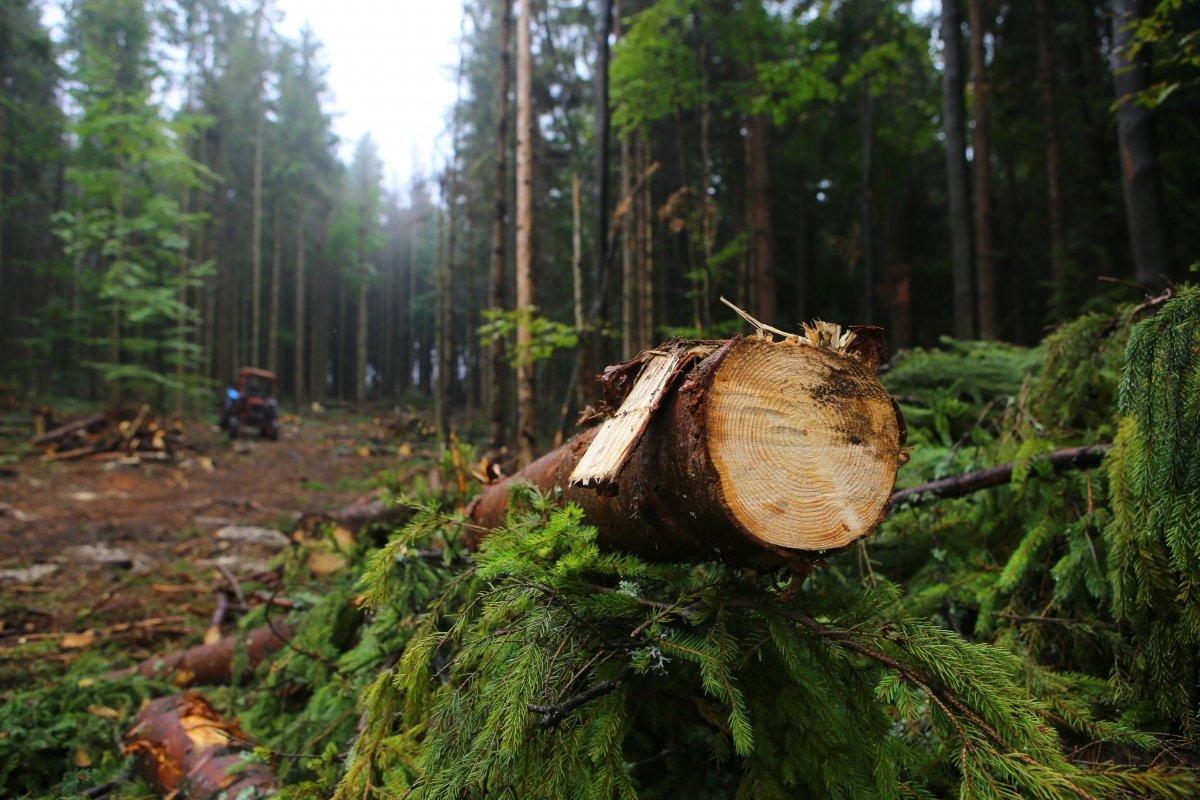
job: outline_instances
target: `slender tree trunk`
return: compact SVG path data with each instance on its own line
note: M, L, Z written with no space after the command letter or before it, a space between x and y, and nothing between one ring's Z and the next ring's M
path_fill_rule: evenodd
M582 349L585 345L586 315L584 304L582 234L581 183L578 173L572 173L572 264L574 321L576 334L581 348L578 361L579 374L576 383L578 407L582 409L586 404L590 394L587 386L593 373Z
M890 202L888 217L885 223L886 231L886 261L888 322L891 346L895 351L912 346L913 341L913 322L911 288L912 267L905 244L904 224L907 220L903 210L903 201L898 198Z
M876 281L872 176L876 133L875 126L875 102L870 89L869 77L863 80L860 105L861 145L860 200L861 256L863 285L860 303L860 320L862 324L874 324L875 286Z
M999 319L997 297L997 286L992 239L992 192L988 127L989 89L986 74L984 0L969 0L972 81L974 93L975 132L973 143L973 162L975 181L975 222L977 299L979 334L983 339L995 339L999 337Z
M1035 0L1038 47L1039 79L1041 84L1047 188L1047 199L1049 223L1052 294L1052 311L1056 319L1062 319L1068 314L1067 256L1066 249L1061 184L1061 144L1054 79L1055 68L1051 34L1051 21L1047 0Z
M653 207L650 183L647 179L643 183L641 203L641 234L642 254L638 282L638 304L639 317L638 350L643 350L653 346L654 324L653 268L654 260L653 243ZM651 161L648 142L643 134L640 138L640 173L645 176Z
M279 366L278 355L278 332L279 326L282 260L282 229L281 204L276 201L273 216L273 249L267 337L268 341L267 356L267 370L278 373Z
M609 175L609 151L610 131L609 108L609 41L613 24L613 0L600 0L600 13L596 38L597 60L595 79L595 194L594 222L595 232L593 249L591 282L594 295L592 320L590 359L582 359L579 387L581 399L595 396L595 382L589 379L594 370L607 362L604 338L600 322L608 319L610 288L608 276Z
M948 182L949 216L952 255L954 334L958 339L970 339L976 335L975 304L971 258L970 204L965 156L965 134L964 87L959 0L941 0L941 33L944 63L943 82L943 112Z
M365 266L366 257L365 220L359 234L359 268L357 294L354 374L354 399L359 403L365 402L367 394L367 374L369 343L369 324L367 276Z
M712 281L711 269L715 239L717 206L714 198L713 167L711 152L711 105L709 93L707 44L702 41L699 50L699 68L702 74L700 131L701 167L703 173L701 181L700 224L703 252L703 262L701 272L701 284L700 323L703 330L707 331L711 327Z
M763 114L754 114L746 120L747 133L745 139L747 227L752 238L749 269L754 312L758 319L769 323L776 318L776 299L774 275L774 240L770 216L769 170L767 144L768 122Z
M1112 0L1113 33L1112 66L1117 104L1118 140L1125 206L1137 282L1148 287L1160 286L1170 269L1164 206L1151 110L1137 102L1137 95L1150 87L1150 71L1143 52L1135 62L1128 56L1132 38L1131 26L1141 17L1137 0Z
M496 313L504 308L505 257L508 173L507 166L509 140L508 129L509 108L508 95L510 80L510 55L512 31L512 0L497 0L501 21L500 56L497 83L496 118L496 139L489 280L489 307ZM502 341L496 341L490 346L491 380L488 390L490 437L492 449L498 449L503 445L505 437L505 377L508 371Z
M450 219L449 226L446 225L446 214L440 208L438 215L438 237L435 270L435 315L436 371L434 407L435 413L435 428L440 441L444 446L449 440L449 428L447 420L447 409L450 365L449 346L450 334L448 290L450 247L447 240L452 240L455 209L453 167L450 167L444 185Z
M637 274L634 255L637 242L634 226L638 201L630 195L633 189L632 176L632 150L628 136L621 136L621 153L622 214L620 219L622 247L622 346L623 360L629 360L636 354L637 334L636 316Z
M521 0L520 21L517 32L517 188L516 273L516 308L524 314L532 314L534 309L534 286L532 264L533 191L532 182L532 141L533 131L531 34L532 0ZM532 462L536 446L534 367L529 355L533 337L528 317L520 317L517 329L517 348L519 355L517 371L518 419L518 463L523 466Z
M256 108L253 174L252 217L252 236L251 249L252 263L251 286L251 334L250 359L255 367L259 365L261 338L261 311L262 255L261 251L262 225L263 168L265 113L264 86L265 77L260 71L256 93ZM261 52L261 30L266 4L264 0L257 7L254 26L254 43L256 55Z
M305 317L305 209L302 203L298 205L295 232L294 308L293 313L294 347L293 392L295 401L299 405L305 401L305 342L306 338Z

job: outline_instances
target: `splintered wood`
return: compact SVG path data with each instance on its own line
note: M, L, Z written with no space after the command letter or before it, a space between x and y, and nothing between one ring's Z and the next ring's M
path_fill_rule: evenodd
M617 411L603 423L587 451L570 476L570 485L594 488L598 491L609 491L615 484L621 470L663 399L681 367L695 358L707 355L715 349L711 346L686 344L665 350L649 351L643 367L633 387Z

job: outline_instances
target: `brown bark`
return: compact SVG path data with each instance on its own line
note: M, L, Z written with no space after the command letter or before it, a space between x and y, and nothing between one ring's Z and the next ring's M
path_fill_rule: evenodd
M152 700L138 713L134 727L126 734L125 754L134 756L142 775L161 795L179 800L215 800L219 798L237 798L244 800L273 796L279 790L279 782L268 765L249 757L254 747L248 736L233 722L225 720L199 693L189 692Z
M305 400L305 342L306 338L305 315L305 223L305 212L302 204L297 213L295 236L295 257L293 326L294 334L294 348L293 393L295 401L299 404Z
M265 111L264 92L265 73L260 71L256 93L256 98L252 198L251 269L251 330L250 361L257 368L260 364L262 257L261 249L262 229L262 212ZM261 52L261 33L266 2L260 0L256 10L253 35L256 54Z
M577 395L578 407L583 408L587 402L592 371L588 367L588 359L584 357L584 350L588 345L585 339L587 335L585 317L583 277L581 181L577 173L572 173L572 266L574 321L580 349L574 388Z
M957 338L967 339L975 337L975 301L971 266L970 205L965 157L964 86L962 61L961 18L958 0L942 0L940 29L943 42L943 109L947 162L949 219L952 247L954 333Z
M1055 68L1051 34L1051 21L1047 0L1035 0L1038 47L1039 76L1042 97L1049 225L1052 292L1052 308L1056 319L1063 319L1068 312L1067 299L1067 262L1061 184L1061 142L1054 82Z
M504 306L505 250L505 224L507 209L508 109L508 94L510 82L510 46L512 31L512 0L498 0L498 7L501 18L501 28L499 70L497 80L496 137L490 262L489 271L489 308L499 312ZM489 389L490 446L496 451L503 445L505 437L504 392L504 377L507 372L503 342L495 341L490 347L491 379Z
M1133 37L1130 27L1139 19L1139 3L1134 0L1112 0L1113 34L1112 60L1117 109L1119 152L1127 221L1134 260L1136 282L1148 287L1160 286L1169 271L1169 254L1157 148L1153 133L1153 119L1151 110L1137 101L1137 95L1150 87L1151 74L1144 54L1136 61L1130 59L1129 52Z
M654 320L654 299L653 295L654 253L653 208L652 195L649 180L641 183L641 195L638 214L639 224L640 258L638 267L637 288L638 331L637 340L638 351L650 347L653 340ZM650 170L651 159L646 138L644 134L639 137L639 174L646 175Z
M746 223L752 239L749 266L753 312L759 319L770 322L776 318L776 299L774 275L774 240L770 217L769 170L767 145L768 123L765 115L755 114L746 119L745 157L746 165Z
M592 289L594 296L589 320L593 323L587 345L581 340L581 347L589 346L588 358L581 358L581 368L586 368L587 363L597 366L606 362L605 343L600 322L608 320L610 303L609 260L607 251L609 216L610 131L609 98L609 41L613 25L613 0L600 0L600 11L596 35L597 60L595 78L595 204L593 215L595 233L591 269ZM581 374L579 382L580 397L592 399L593 387L586 374Z
M873 529L882 519L901 457L902 427L893 405L866 363L855 356L826 347L740 338L700 345L670 375L656 405L642 405L645 428L632 438L632 447L606 479L588 486L571 485L570 478L594 440L610 435L591 428L508 479L488 486L468 510L473 524L488 530L504 521L511 482L524 479L543 491L560 486L562 501L580 504L587 522L598 527L601 547L623 550L661 561L719 559L727 562L767 568L807 562L820 553L840 549ZM633 424L640 383L636 384L613 420ZM606 384L616 388L638 367L632 362L606 370Z
M516 309L524 314L534 314L534 292L532 242L533 211L532 162L533 111L532 106L532 63L531 42L532 0L522 0L517 36L517 170L516 289ZM534 367L529 352L533 341L529 318L519 317L516 338L519 357L517 368L518 423L517 444L518 462L523 466L533 461L536 440Z
M210 644L200 645L165 655L152 656L131 668L112 673L114 677L135 674L148 678L167 680L182 688L198 685L227 685L235 678L233 668L235 660L244 653L245 663L250 670L283 647L294 633L286 622L279 621L252 630L245 634L230 634Z
M623 196L620 221L621 235L622 277L622 356L624 360L630 359L637 353L636 340L636 297L637 291L635 262L636 234L634 228L634 216L631 212L630 203L635 202L632 197L632 152L628 136L621 136L621 155L620 175Z
M889 503L893 507L904 504L908 507L920 505L936 500L962 497L977 491L1002 485L1011 481L1014 464L1005 464L969 473L949 477L894 492ZM1054 472L1091 468L1100 464L1111 447L1107 444L1071 448L1055 451L1044 458Z
M992 239L992 195L989 138L988 134L989 90L986 74L985 38L986 34L983 5L983 0L969 0L970 51L975 123L973 142L973 165L975 180L976 293L979 334L982 339L995 339L999 337L999 325L997 287Z
M267 353L267 369L278 374L278 335L281 298L282 250L282 220L280 204L276 201L273 217L273 244L271 278L267 338L268 342Z

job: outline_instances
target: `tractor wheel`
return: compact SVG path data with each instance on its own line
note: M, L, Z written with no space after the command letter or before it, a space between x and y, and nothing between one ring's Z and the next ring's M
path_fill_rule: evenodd
M238 435L240 425L239 420L235 417L230 417L228 425L228 435L231 440L235 440Z
M261 432L262 437L272 441L278 440L279 434L278 426L274 422L270 422L262 427Z

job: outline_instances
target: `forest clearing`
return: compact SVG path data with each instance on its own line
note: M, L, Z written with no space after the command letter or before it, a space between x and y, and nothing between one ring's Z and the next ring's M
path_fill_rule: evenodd
M1187 0L472 0L315 3L298 0L7 0L0 5L0 798L372 800L774 798L1189 800L1200 797L1200 87L1200 4Z

